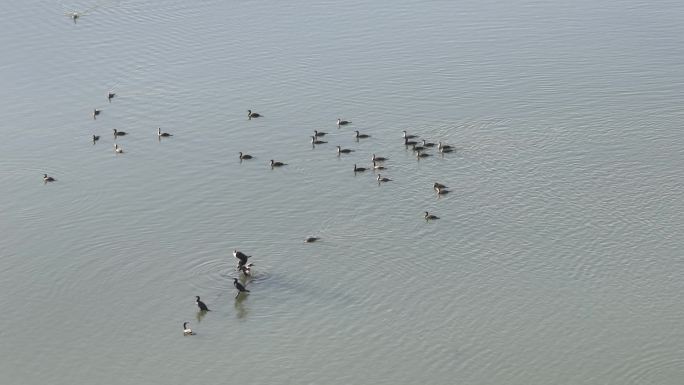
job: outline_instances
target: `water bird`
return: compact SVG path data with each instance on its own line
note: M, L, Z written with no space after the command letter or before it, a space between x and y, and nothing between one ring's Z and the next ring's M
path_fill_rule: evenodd
M424 217L426 221L429 220L435 220L440 218L436 216L428 213L426 210L425 213Z
M326 135L328 134L325 132L320 132L316 130L314 130L314 136L317 137L322 137Z
M357 172L362 172L366 171L366 168L362 167L357 167L356 163L355 165L354 163L354 170L355 174Z
M452 148L452 146L446 144L442 144L442 143L440 140L438 143L438 150L442 151L446 149L451 150Z
M210 311L206 305L203 301L201 301L199 296L196 296L196 303L200 310L201 311L203 312Z
M415 141L409 140L408 138L404 138L404 143L406 147L410 146L415 145L418 143Z
M418 136L410 134L407 134L407 132L405 129L403 132L403 137L404 139L408 139L417 138Z
M373 166L374 170L383 170L386 168L383 165L379 164L374 160L373 162Z
M237 278L234 278L234 286L238 291L235 297L236 299L242 292L246 292L249 293L250 291L245 288L245 286L240 283Z
M321 238L318 237L309 237L304 240L304 243L311 243L315 242Z
M44 174L43 181L47 183L48 182L52 182L56 181L56 179L52 177L47 175L48 174Z
M422 139L422 146L425 147L434 147L436 143L428 142L424 139Z
M418 150L416 156L418 159L428 157L432 154L424 153L420 150Z
M415 145L412 145L412 150L417 152L422 151L426 148L422 146L417 144L413 144Z
M372 161L383 162L387 160L388 160L388 158L382 157L377 157L374 153L372 156Z
M241 266L247 264L248 258L252 257L250 256L249 256L236 249L235 248L233 254L235 258L239 259L238 266Z
M243 152L239 152L239 159L242 160L251 159L254 157L248 154L243 154Z
M251 111L253 110L248 110L248 117L251 121L252 118L257 118L262 116L261 114L254 112Z
M441 187L443 188L437 188L436 191L438 195L444 195L449 193L449 190L445 187Z
M94 143L100 139L100 136L96 135L93 135L92 137L93 143Z
M284 166L288 164L287 163L279 162L280 161L275 161L272 159L271 158L270 163L271 168Z
M453 152L453 149L450 147L447 147L439 149L439 152L442 153L449 153Z
M158 137L169 137L173 135L171 134L166 132L162 132L161 130L162 129L158 127Z
M248 264L239 266L238 269L240 271L246 276L249 277L251 276L251 267L255 265L254 263L250 263Z
M350 121L342 120L339 118L337 118L337 123L338 127L342 125L347 125L353 122Z
M113 131L114 137L127 135L127 133L123 131L118 131L117 129L113 129Z
M354 150L348 149L341 149L341 146L338 145L337 148L337 153L339 154L343 153L347 154L353 152L354 152Z
M108 100L111 104L111 100L117 95L114 92L110 91L109 91L107 96L108 98Z
M440 183L435 182L433 185L433 189L437 190L439 189L443 189L447 188L447 186Z
M77 21L77 20L80 16L80 14L76 11L71 11L73 12L66 13L73 21L75 25Z
M97 116L101 113L101 110L98 109L94 109L93 112L93 119L95 120Z
M192 335L196 334L187 326L189 322L184 322L183 325L183 330L184 336Z
M122 153L124 152L122 148L122 147L117 144L114 144L114 149L115 153Z
M378 173L377 179L378 183L392 181L392 179L384 177L381 177L380 173L379 175Z
M364 134L359 134L361 133L357 130L354 132L356 133L355 137L358 139L363 138L370 138L370 135Z
M315 135L313 136L311 136L311 143L315 145L318 144L324 144L329 142L321 140L320 139L319 141Z

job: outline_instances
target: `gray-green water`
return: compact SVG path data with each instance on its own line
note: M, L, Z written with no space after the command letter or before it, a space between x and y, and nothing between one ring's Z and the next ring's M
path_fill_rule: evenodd
M684 4L674 0L652 3L637 1L345 1L15 1L6 1L1 14L0 107L0 381L4 384L176 384L199 383L280 384L678 384L684 383L683 230ZM418 160L402 145L401 130L456 146L455 153ZM233 248L252 254L256 269L250 295L235 301ZM379 187L372 172L353 174L353 164L368 167L372 153L391 158L383 174L394 180ZM198 320L193 296L200 295L213 311ZM326 131L328 144L310 147L312 130ZM126 153L114 154L112 128L130 133L117 141ZM438 199L431 187L435 181L450 185L451 193ZM182 337L181 322L189 320L197 336ZM427 224L421 217L426 209L442 218ZM271 158L290 164L274 171L267 166ZM246 120L247 108L263 113L263 119ZM353 126L336 129L336 117L352 120ZM335 144L357 150L337 158ZM356 143L355 128L373 137ZM158 141L157 126L175 136ZM76 25L64 12L83 11ZM303 244L309 234L322 237L319 243ZM239 150L257 158L239 163ZM109 105L105 96L110 88L118 94ZM42 173L59 179L44 186ZM91 118L93 108L103 109L97 120ZM93 146L93 133L103 137Z

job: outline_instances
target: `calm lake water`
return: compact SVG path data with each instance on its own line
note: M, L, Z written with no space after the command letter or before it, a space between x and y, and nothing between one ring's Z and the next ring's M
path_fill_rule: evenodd
M2 7L0 43L0 151L0 374L2 384L177 384L200 383L273 384L684 384L684 241L684 134L684 2L669 0L653 3L642 1L310 1L298 2L211 0L9 1ZM402 131L451 144L456 151L419 160L403 144ZM234 299L235 248L248 253L256 265L249 295ZM353 166L369 167L372 153L390 158L381 174L393 180L378 186L375 172L353 173ZM313 130L325 131L327 144L311 147ZM116 141L125 153L114 154L113 128L129 133ZM434 181L448 185L451 193L438 197L432 188ZM196 294L214 311L197 316ZM184 338L180 325L187 320L197 335ZM157 126L175 136L158 141ZM43 184L42 173L56 177L57 183ZM335 145L356 151L338 157ZM289 163L271 171L269 159ZM248 121L247 108L264 115ZM372 136L357 142L354 129ZM82 14L75 24L67 14L75 10ZM337 117L354 122L337 129ZM240 163L238 151L256 157ZM302 243L307 236L320 236L315 244ZM423 221L425 210L441 218ZM93 108L103 111L94 121Z

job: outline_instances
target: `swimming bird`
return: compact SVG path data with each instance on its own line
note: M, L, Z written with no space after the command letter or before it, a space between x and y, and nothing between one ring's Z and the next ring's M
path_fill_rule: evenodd
M445 144L443 145L441 141L439 141L438 148L441 151L447 149L452 149L452 146Z
M321 140L320 139L319 141L315 135L313 136L311 136L311 143L315 145L318 144L324 144L329 142Z
M117 129L113 129L113 132L115 137L119 136L123 136L128 134L127 133L123 131L118 131Z
M418 150L416 156L418 159L427 157L431 156L431 154L420 152L422 151Z
M379 164L374 160L373 162L373 166L374 170L383 170L386 168L383 165Z
M337 153L339 154L343 153L347 154L353 152L354 152L354 150L348 149L341 149L341 146L338 145L337 148Z
M271 168L285 166L283 165L287 165L287 163L279 162L279 161L277 162L272 159L271 158L270 163Z
M199 296L196 296L196 303L201 311L205 312L210 310L203 301L201 301Z
M122 147L117 144L114 144L114 149L115 153L123 153L123 151Z
M366 171L366 168L362 167L357 167L356 163L355 165L354 163L354 170L355 174L357 172L362 172Z
M94 109L93 112L93 119L95 120L97 116L101 113L101 110L98 109Z
M350 121L342 120L339 118L338 117L337 122L338 127L342 125L347 125L353 122Z
M428 142L424 139L422 139L422 146L425 147L434 147L436 143Z
M381 177L380 173L379 175L378 173L377 179L378 183L391 181L392 179L387 178L385 177Z
M444 195L449 193L449 190L445 187L441 187L443 188L437 188L436 191L438 195Z
M243 265L247 264L247 260L252 256L249 256L241 252L236 249L234 249L233 256L239 260L238 265L238 267Z
M415 135L407 134L407 132L405 129L403 132L403 137L404 139L408 139L417 138L417 136Z
M236 299L242 292L246 292L249 293L250 291L245 288L245 286L240 283L237 278L234 278L234 285L235 287L238 291L235 297Z
M92 137L93 143L99 140L100 138L100 136L94 135Z
M304 240L304 243L311 243L315 242L321 238L318 237L309 237Z
M326 135L328 134L325 132L320 132L316 130L314 130L314 136L317 137L322 137Z
M107 96L108 98L108 100L111 104L111 101L115 96L117 94L113 93L115 92L109 91Z
M48 174L44 174L43 181L47 183L48 182L52 182L56 181L56 179L52 177L47 175Z
M78 12L74 11L68 14L72 19L74 23L75 25L77 20L80 16L80 14Z
M251 159L254 157L248 154L243 154L243 152L239 152L239 159L242 160Z
M196 334L187 326L189 322L184 322L183 325L183 330L184 336L192 335Z
M254 263L250 263L248 264L239 266L238 269L240 271L246 276L248 277L251 276L251 267L255 265Z
M415 151L421 151L425 149L425 147L415 144L413 145L412 146L412 150Z
M172 136L172 134L164 132L161 131L161 128L158 127L158 137L168 137Z
M433 185L433 189L437 190L439 189L443 189L447 188L447 186L440 183L435 182Z
M440 218L434 215L430 214L426 211L424 217L426 221L429 220L435 220Z
M359 134L361 133L357 130L354 132L356 133L355 137L358 139L363 138L370 138L370 135L364 134Z
M415 145L418 143L415 141L410 140L407 138L405 138L404 141L405 146L410 146Z
M438 152L443 153L450 153L454 151L451 147L445 147L438 150L440 151Z
M377 157L374 153L372 156L372 161L383 162L387 160L388 160L388 158L382 157Z
M257 118L262 116L261 114L254 112L251 111L253 110L248 110L248 117L251 121L252 118Z

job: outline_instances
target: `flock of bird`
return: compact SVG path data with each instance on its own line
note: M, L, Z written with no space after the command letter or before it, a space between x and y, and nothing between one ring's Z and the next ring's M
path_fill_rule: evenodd
M436 147L440 155L454 151L453 147L440 141L436 144L423 139L419 143L417 135L408 134L404 129L403 136L404 146L414 152L417 159L432 156L427 150ZM252 276L252 267L255 263L248 263L249 256L238 250L234 250L233 255L238 260L236 271L245 278L244 285L237 278L233 278L233 284L237 291L235 298L237 299L240 294L250 292L246 287L248 278ZM364 172L371 169L376 172L386 170L385 163L389 158L378 156L373 153L370 159L373 164L368 167L360 167L355 163L353 169L354 173ZM117 139L128 134L124 131L113 129L114 142L114 152L121 155L124 151L122 146L116 143ZM329 133L314 130L311 140L313 146L329 143L322 139ZM433 188L439 196L449 193L448 186L435 182ZM196 295L196 302L200 313L204 314L211 309ZM357 150L345 148L337 145L336 150L338 156L354 152ZM271 169L287 166L287 163L270 159L270 165ZM189 322L183 322L183 332L186 336L195 334L189 326ZM355 130L355 137L357 141L370 138L372 136ZM378 173L376 179L379 185L393 180ZM160 140L174 135L166 132L162 132L161 128L157 128L157 136ZM239 161L254 159L256 157L239 151ZM248 109L247 116L249 120L264 116L258 113ZM427 221L436 220L440 218L426 211L423 218ZM337 125L338 129L353 122L337 118ZM57 182L55 178L47 174L43 174L44 183ZM110 104L115 97L116 93L109 91L106 96ZM96 120L102 111L96 108L91 115ZM317 241L319 237L307 237L304 242L309 243ZM101 138L97 135L92 135L93 145Z

